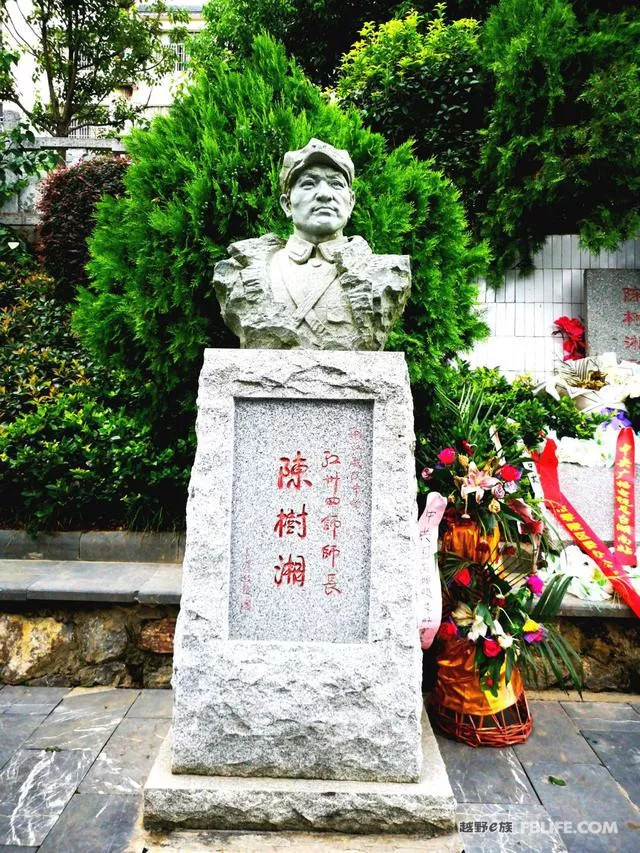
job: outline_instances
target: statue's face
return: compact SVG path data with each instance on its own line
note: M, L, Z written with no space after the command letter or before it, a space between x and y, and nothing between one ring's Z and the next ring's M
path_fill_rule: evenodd
M287 216L292 219L295 234L313 243L323 242L340 236L352 212L355 200L344 174L330 165L314 164L303 171L297 176L288 195L284 194L280 197L281 204Z

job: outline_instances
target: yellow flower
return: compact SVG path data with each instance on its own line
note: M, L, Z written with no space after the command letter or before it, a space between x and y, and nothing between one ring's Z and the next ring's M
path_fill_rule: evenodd
M487 507L489 512L496 514L500 512L501 508L500 502L493 498Z
M457 458L458 459L458 463L464 468L468 468L469 462L469 457L465 455L459 454Z
M522 630L527 633L536 632L540 627L539 623L538 623L533 620L529 618L524 624Z

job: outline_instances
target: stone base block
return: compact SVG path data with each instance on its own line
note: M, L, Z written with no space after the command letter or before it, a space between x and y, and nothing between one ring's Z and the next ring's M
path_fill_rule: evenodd
M425 837L449 835L455 830L455 801L438 747L425 714L423 718L423 765L420 780L415 783L363 782L272 778L215 777L171 773L171 732L164 742L144 788L144 822L147 829L198 829L248 831L293 831L359 833L415 834Z

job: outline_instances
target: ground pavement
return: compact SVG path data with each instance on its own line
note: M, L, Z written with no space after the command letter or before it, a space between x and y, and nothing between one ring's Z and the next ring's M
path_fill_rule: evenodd
M640 697L591 694L584 703L568 701L564 694L544 694L546 699L532 699L535 728L527 743L508 749L474 749L440 737L440 744L458 806L459 837L434 840L408 838L281 834L174 833L168 836L150 835L141 828L141 789L170 723L171 693L163 690L57 688L0 686L0 853L172 853L280 851L341 851L355 853L374 851L468 851L572 851L581 852L640 851Z

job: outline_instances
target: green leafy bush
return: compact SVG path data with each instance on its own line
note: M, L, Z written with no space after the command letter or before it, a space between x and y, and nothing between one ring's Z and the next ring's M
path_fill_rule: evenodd
M261 31L265 31L284 44L288 55L293 56L314 82L321 84L331 83L334 79L342 56L351 48L363 26L369 21L379 25L394 17L400 17L412 10L430 14L434 6L434 0L329 0L211 0L202 8L209 27L204 38L196 36L191 45L192 58L199 66L208 66L219 55L229 53L238 56L250 56L254 36ZM470 16L483 19L497 0L449 0L446 5L451 18Z
M183 524L186 489L192 454L193 435L179 440L170 435L154 434L146 416L146 388L128 386L124 377L96 366L71 329L71 307L59 301L57 285L28 255L17 255L10 263L0 261L0 492L3 498L0 509L0 525L24 526L33 533L42 529L102 527L169 528Z
M447 24L444 18L445 4L437 4L435 16L430 20L412 12L402 19L394 19L377 27L372 23L366 24L353 48L342 60L336 91L341 103L359 108L366 122L396 145L413 137L417 155L424 158L432 157L461 190L466 190L465 199L471 207L473 175L479 158L480 136L487 94L481 84L478 39L480 28L476 19L460 19Z
M486 22L481 37L482 57L494 91L477 179L486 199L480 232L490 240L498 272L515 263L526 265L547 234L580 232L584 244L593 251L614 248L620 241L634 236L640 226L640 150L636 142L640 134L640 12L630 8L622 14L587 14L580 21L568 0L501 0Z
M24 526L32 532L62 528L111 528L124 526L130 529L171 528L183 525L191 446L180 438L161 450L155 442L149 425L123 408L115 408L97 399L91 389L76 385L73 389L41 403L31 412L0 428L0 461L2 468L2 490L4 498L0 514L2 526Z
M106 198L98 204L97 226L90 243L92 285L82 290L75 325L99 362L125 371L132 387L149 383L155 391L152 418L175 435L184 435L193 418L197 374L204 346L233 346L236 342L222 324L211 281L214 263L225 256L230 241L269 232L288 233L288 226L279 206L277 178L283 152L305 145L312 135L349 150L356 166L356 206L349 233L360 233L377 252L404 253L412 257L413 277L412 296L402 324L392 335L391 346L408 352L412 381L424 388L441 373L443 363L486 331L473 310L477 280L486 259L485 248L470 248L463 211L452 184L413 155L408 144L389 152L382 137L364 128L359 114L330 105L268 36L257 37L251 59L237 63L219 63L176 99L168 115L156 118L148 131L134 131L127 144L133 161L125 177L126 194L120 199Z
M77 336L71 332L71 315L69 309L57 301L55 282L40 270L32 259L25 257L11 263L0 261L0 425L5 424L30 411L46 400L54 397L71 384L87 384L92 360L81 348Z
M586 414L580 411L569 397L563 397L558 401L546 393L539 395L534 394L535 385L528 377L522 377L511 383L496 369L482 368L471 369L464 361L450 368L441 386L447 397L454 402L460 401L465 389L471 389L475 397L482 400L479 417L483 419L489 410L492 414L491 420L504 440L521 439L528 448L535 448L551 429L560 437L591 438L599 424L608 419L597 414ZM424 434L421 438L421 444L434 447L451 435L450 412L437 395L430 406Z
M39 248L46 271L57 281L59 299L70 300L75 296L77 287L87 283L85 268L88 258L87 241L95 224L95 205L102 195L119 196L123 189L123 179L129 160L122 156L103 156L90 158L70 166L60 166L50 173L43 182L40 191L39 211L41 219L39 229Z

